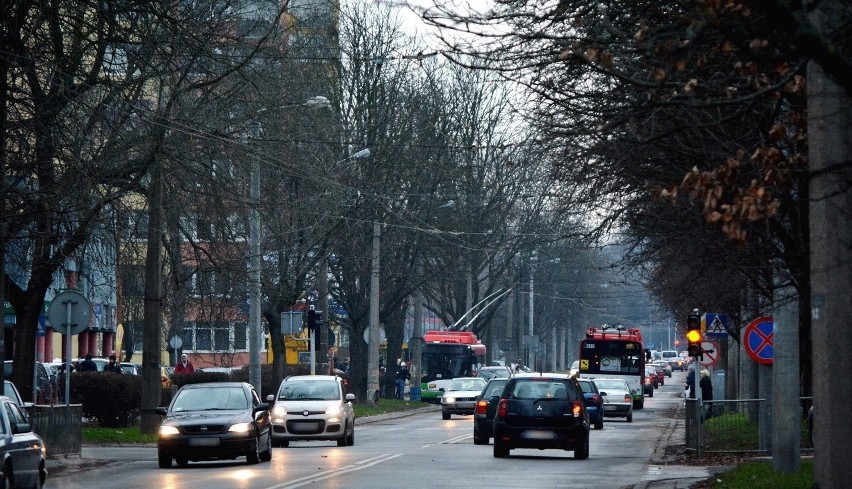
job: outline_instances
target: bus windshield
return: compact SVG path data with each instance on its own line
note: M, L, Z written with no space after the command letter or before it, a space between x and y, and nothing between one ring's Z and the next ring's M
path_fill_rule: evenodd
M476 366L476 357L469 345L455 344L425 344L422 351L421 382L429 382L440 379L447 380L457 377L471 377Z
M641 343L629 341L611 340L584 339L581 346L580 374L640 374L643 362L643 352Z

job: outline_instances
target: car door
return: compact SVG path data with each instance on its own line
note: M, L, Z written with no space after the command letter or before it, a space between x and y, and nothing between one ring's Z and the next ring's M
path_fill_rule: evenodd
M8 399L4 399L1 404L4 418L4 426L6 441L6 450L11 459L16 472L30 476L37 470L39 457L36 452L40 449L40 444L35 442L36 438L29 426L28 420L20 408ZM27 431L18 432L18 428L26 425Z

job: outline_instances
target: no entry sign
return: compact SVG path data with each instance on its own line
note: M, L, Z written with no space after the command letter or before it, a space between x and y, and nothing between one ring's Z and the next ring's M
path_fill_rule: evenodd
M774 325L772 316L764 316L755 319L749 323L744 332L744 341L746 352L752 359L761 364L766 365L772 365L774 356Z

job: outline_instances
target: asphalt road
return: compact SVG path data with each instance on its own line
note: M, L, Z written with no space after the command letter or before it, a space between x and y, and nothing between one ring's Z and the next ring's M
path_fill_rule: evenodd
M653 463L655 451L677 439L675 414L682 401L678 396L682 391L682 374L677 373L650 398L646 398L646 408L635 412L633 423L628 423L621 418L607 418L603 430L592 430L590 459L582 461L573 460L573 451L514 449L508 459L494 459L491 446L475 446L472 440L472 416L458 416L444 422L437 407L406 417L388 416L359 420L356 424L355 446L338 448L334 442L292 442L289 448L274 448L272 462L250 466L241 458L236 461L191 463L185 468L158 469L155 446L85 446L79 459L53 465L46 487L74 489L102 487L176 489L192 488L215 489L249 488L258 489L279 489L303 487L328 488L348 488L493 487L579 488L682 487L668 482L686 477L696 480L707 477L706 468L658 465Z

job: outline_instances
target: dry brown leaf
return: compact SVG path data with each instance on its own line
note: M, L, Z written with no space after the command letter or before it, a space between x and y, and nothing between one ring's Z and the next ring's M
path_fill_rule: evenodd
M653 76L656 80L661 81L665 79L666 77L666 72L662 68L658 68L654 70L653 75Z

